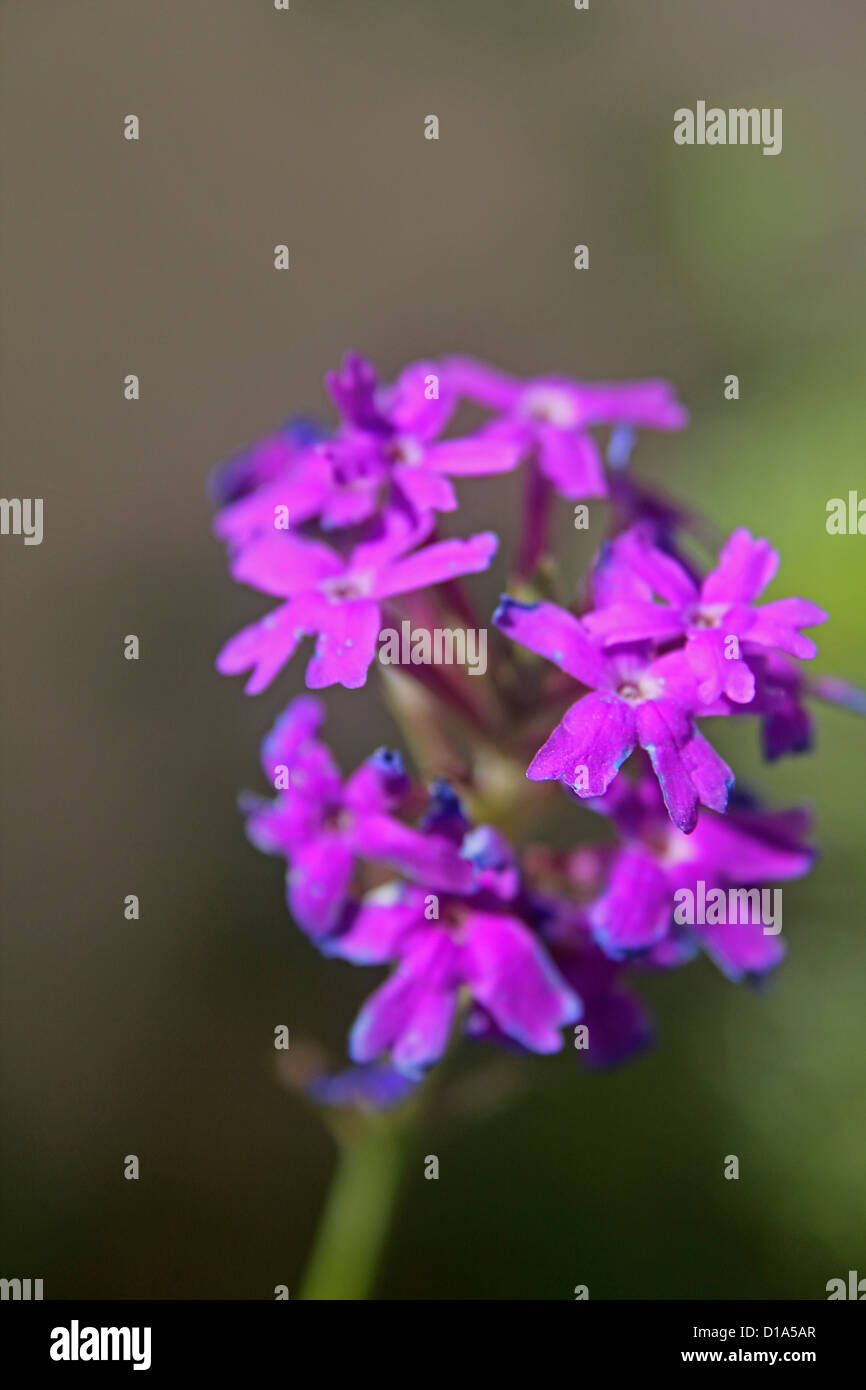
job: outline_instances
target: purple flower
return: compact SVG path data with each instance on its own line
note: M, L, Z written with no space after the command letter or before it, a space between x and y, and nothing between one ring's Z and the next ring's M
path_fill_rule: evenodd
M208 482L208 491L214 506L226 508L278 479L308 450L322 439L324 433L315 422L302 418L292 418L273 434L240 451L214 469Z
M441 541L407 554L419 535L418 529L390 523L398 514L389 512L389 523L377 538L358 543L347 558L321 541L274 533L260 535L234 557L231 567L233 578L285 600L277 609L235 635L220 651L216 666L224 675L252 671L245 690L251 694L264 690L291 656L304 636L315 634L317 641L305 675L308 688L318 689L337 683L352 689L364 685L382 625L380 601L486 568L498 545L497 537L489 531L469 538Z
M356 1063L365 1064L389 1051L394 1068L415 1076L441 1056L448 1042L461 990L465 990L473 1003L483 1008L504 1036L533 1052L550 1053L562 1047L561 1028L580 1017L581 1002L560 976L540 940L527 922L517 899L513 857L497 832L482 826L464 844L465 860L481 870L482 877L472 893L429 894L425 888L396 882L367 895L346 927L324 945L327 952L358 964L376 964L397 960L396 970L364 1005L351 1032L349 1054Z
M443 373L450 389L498 412L501 418L488 429L492 437L511 443L523 456L536 449L541 472L560 494L572 500L607 495L608 488L601 451L588 429L596 425L645 427L674 431L687 423L687 412L677 401L669 383L657 379L617 384L583 384L555 374L524 381L470 358L454 357L443 360Z
M700 706L695 676L683 652L672 652L654 659L648 643L638 643L606 653L593 642L582 623L572 614L552 603L521 604L505 595L494 615L494 622L514 640L550 660L593 692L574 703L529 765L527 776L532 780L558 779L582 798L602 796L637 743L649 753L671 819L687 834L696 826L698 803L723 812L734 774L695 727L693 716Z
M624 840L610 865L608 885L587 914L596 939L607 955L617 958L646 951L659 964L665 963L665 947L673 951L667 958L677 964L688 952L688 938L699 944L733 981L766 973L781 961L785 950L778 935L764 933L761 920L695 925L685 934L674 924L674 894L685 888L696 894L701 881L705 890L733 887L749 889L760 884L793 879L808 873L815 861L815 851L803 841L811 819L803 808L771 813L741 798L724 817L703 813L692 835L683 835L666 817L656 782L647 775L631 786L622 779L594 807L613 817Z
M327 373L325 381L342 418L340 430L329 439L306 421L294 421L215 470L210 492L221 506L214 523L214 533L235 551L261 533L274 530L277 517L284 531L286 515L293 530L315 519L325 532L361 525L396 503L410 507L417 521L431 517L434 511L454 511L458 502L449 476L473 476L508 471L519 461L515 446L482 431L469 438L438 440L454 412L457 397L445 387L436 364L420 362L407 367L391 387L382 387L371 364L356 353L347 353L340 371Z
M322 448L332 467L333 491L321 514L321 525L326 529L357 524L374 516L392 486L419 515L456 509L457 499L448 476L495 474L512 469L518 461L518 450L508 441L480 432L468 438L437 440L456 407L456 397L441 380L440 369L433 363L416 363L406 368L391 388L380 388L374 368L357 353L347 353L340 371L327 374L326 383L344 421L339 435Z
M213 526L214 534L236 551L262 533L295 529L319 515L333 492L332 466L318 445L287 453L271 478L263 476L256 485L231 501L216 514ZM266 455L270 453L270 442L265 441L260 450Z
M262 744L262 765L270 783L278 788L277 799L269 801L247 793L241 801L251 842L262 851L282 855L288 860L287 893L289 906L299 926L318 942L337 928L344 914L357 859L380 861L435 888L470 890L477 871L448 838L404 825L395 815L410 787L399 755L381 748L344 782L327 746L315 738L325 714L319 701L307 695L292 701Z
M798 630L825 621L828 615L815 604L800 598L788 598L757 606L753 602L775 575L780 557L765 539L754 539L744 527L733 532L721 551L718 566L698 585L677 559L654 546L641 528L636 526L603 548L592 577L596 608L581 619L587 632L606 648L641 641L668 642L685 636L688 661L698 680L699 701L708 705L723 695L736 704L749 705L755 696L755 674L740 652L778 650L799 658L813 658L817 650L813 641Z

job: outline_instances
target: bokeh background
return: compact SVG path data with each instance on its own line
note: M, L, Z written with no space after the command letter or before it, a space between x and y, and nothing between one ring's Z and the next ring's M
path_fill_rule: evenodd
M317 1114L274 1081L273 1025L281 1022L339 1055L352 1014L379 974L321 960L287 919L278 864L248 847L234 803L238 788L259 785L257 742L300 682L299 666L256 700L212 670L217 647L264 603L229 583L203 491L210 466L295 411L328 411L320 378L349 345L367 352L388 377L416 355L472 351L517 372L563 371L587 378L667 375L694 413L683 436L642 438L635 468L714 515L771 537L785 557L773 594L804 593L829 608L817 669L864 682L864 538L826 535L825 502L859 486L864 496L863 54L866 16L844 0L595 0L584 14L567 0L293 1L288 15L261 0L6 0L2 7L3 495L45 498L44 544L2 538L2 1274L44 1278L46 1297L271 1298L276 1282L296 1290L331 1172L334 1150ZM809 881L784 887L789 960L766 992L732 987L706 961L643 986L660 1023L657 1049L617 1074L586 1076L569 1053L528 1067L520 1099L419 1137L376 1293L390 1299L570 1298L578 1282L595 1298L823 1298L827 1279L866 1267L864 721L822 707L815 754L766 769L749 724L721 730L720 747L758 791L815 806L824 858ZM675 147L673 110L696 103L784 108L784 149ZM329 692L330 735L347 766L395 732L371 682L365 692ZM462 530L495 525L509 545L519 498L513 481L466 485ZM291 246L292 271L273 271L273 246ZM140 894L141 922L124 922L123 896ZM140 374L141 402L122 400L126 373ZM122 637L140 635L141 661L122 660ZM721 1179L726 1153L740 1155L740 1182ZM140 1155L141 1181L122 1180L126 1153ZM141 118L139 143L121 138L126 113ZM440 1155L440 1182L421 1177L427 1152ZM571 267L576 242L590 245L590 270ZM740 401L722 399L728 372L740 375ZM422 138L428 112L440 117L439 143Z

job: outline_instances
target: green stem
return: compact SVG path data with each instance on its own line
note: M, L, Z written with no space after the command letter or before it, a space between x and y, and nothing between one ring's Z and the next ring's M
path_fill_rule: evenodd
M374 1283L404 1168L406 1131L397 1117L370 1117L369 1122L341 1140L338 1150L338 1160L299 1296L304 1300L365 1300Z

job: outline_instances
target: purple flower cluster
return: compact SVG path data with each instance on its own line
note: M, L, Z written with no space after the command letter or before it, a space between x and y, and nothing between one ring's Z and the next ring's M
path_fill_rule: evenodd
M551 603L520 603L505 596L493 619L515 641L547 658L592 692L573 703L531 763L527 774L532 780L557 779L587 799L602 796L638 744L649 756L672 821L686 834L695 829L699 805L724 813L735 775L696 727L698 717L767 710L773 701L768 673L787 654L806 659L815 656L816 645L799 630L825 621L828 614L806 599L790 598L759 605L754 602L775 573L779 557L766 540L754 540L747 530L736 530L722 549L718 565L700 582L672 555L657 547L649 529L636 525L603 547L593 572L594 607L580 618Z
M352 1069L316 1079L309 1089L325 1105L398 1104L456 1031L523 1053L553 1053L572 1029L575 1049L590 1067L619 1062L647 1045L651 1023L625 975L676 968L703 950L733 982L764 977L784 956L781 938L755 914L683 922L674 910L678 895L755 889L806 874L814 862L806 810L768 811L734 787L734 773L698 726L708 717L757 717L766 759L807 750L812 740L807 698L825 698L866 713L864 692L803 671L817 649L805 631L827 620L824 609L804 598L762 599L780 560L770 543L738 528L703 569L691 559L686 534L700 535L700 521L624 473L638 429L678 430L688 418L665 381L586 385L555 375L523 381L468 358L411 364L387 387L363 358L351 353L326 382L339 418L333 430L296 420L222 466L214 476L215 534L226 544L232 577L280 600L278 607L228 641L216 663L223 673L247 673L250 694L266 689L306 636L316 639L305 673L308 688L364 685L383 625L410 611L432 620L475 611L458 580L488 568L499 543L492 531L442 540L438 518L459 506L452 479L525 470L516 574L519 597L503 597L492 619L501 634L489 676L496 698L473 704L446 678L426 686L447 701L449 718L473 713L468 742L449 762L467 770L424 791L409 776L399 754L381 748L345 778L320 734L324 710L311 695L294 699L264 742L261 761L275 798L242 797L248 835L256 847L285 859L288 904L294 919L325 956L390 970L359 1012L348 1041ZM500 746L499 787L522 749L529 782L555 785L607 819L608 838L563 853L470 820L464 806L482 806L479 820L493 820L470 763L480 720L484 777ZM549 557L555 497L605 500L612 526L591 570L588 601L572 611L547 599L538 562ZM455 437L449 431L462 401L488 412L473 434ZM557 703L564 712L539 747L531 731ZM522 820L512 794L508 824Z
M392 973L363 1006L350 1035L350 1058L381 1081L376 1065L387 1054L396 1073L415 1079L444 1053L462 997L464 1030L471 1036L495 1038L524 1051L549 1054L562 1046L562 1027L585 1019L593 1037L586 1059L595 1064L618 1059L644 1044L649 1031L641 1008L621 983L622 963L605 956L595 941L587 913L568 899L540 891L522 870L516 850L493 826L471 826L457 793L445 781L432 785L416 826L399 819L401 810L419 801L398 754L382 748L344 780L319 732L324 710L312 696L294 699L264 742L262 764L277 793L273 800L243 796L249 837L256 847L286 859L287 898L293 917L324 954L360 965L391 965ZM356 886L372 868L380 882L361 894ZM317 1081L322 1095L332 1092Z
M340 418L335 432L324 439L308 426L288 426L222 467L211 488L220 506L213 529L228 545L232 577L283 601L276 609L232 638L219 653L218 669L227 675L248 672L247 693L264 691L307 635L317 638L305 678L309 689L339 684L352 689L364 685L382 625L382 608L397 597L486 569L499 544L493 532L483 532L463 540L431 541L438 513L454 512L459 504L451 477L493 475L510 471L536 448L544 476L566 498L601 496L606 490L601 456L588 427L623 422L672 430L685 423L685 414L663 382L640 382L621 387L581 387L556 377L523 384L466 360L412 364L388 387L381 386L373 367L356 353L348 353L340 370L325 379ZM461 398L480 401L503 413L469 437L442 438Z

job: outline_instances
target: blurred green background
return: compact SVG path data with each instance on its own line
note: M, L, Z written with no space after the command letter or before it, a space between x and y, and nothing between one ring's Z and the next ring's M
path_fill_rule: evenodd
M211 464L296 411L326 410L320 378L349 345L368 353L388 377L416 355L473 352L517 372L563 371L591 379L667 375L694 414L684 435L642 438L635 469L711 513L723 529L742 523L778 543L784 560L772 594L803 593L831 610L816 669L864 682L864 538L826 535L826 499L866 486L863 453L865 338L862 9L810 0L595 0L581 13L568 0L294 1L287 15L265 0L7 0L2 8L3 495L45 498L45 543L1 539L2 587L2 1275L44 1278L46 1297L272 1297L277 1282L296 1290L332 1166L332 1146L316 1114L274 1082L272 1032L278 1022L340 1054L353 1012L380 973L322 961L286 918L279 865L246 845L234 795L258 783L257 742L302 679L300 665L256 700L212 670L217 647L264 604L229 581L203 495ZM784 888L789 960L762 994L728 984L707 961L641 986L659 1021L657 1049L617 1074L585 1076L569 1054L526 1066L527 1089L515 1106L420 1134L376 1293L394 1299L569 1298L579 1282L596 1298L824 1298L826 1280L866 1266L864 720L822 707L814 755L764 768L749 723L721 730L720 747L744 778L778 802L813 804L824 857L810 880ZM784 108L784 149L675 147L672 112L697 103ZM371 681L363 692L329 692L330 736L347 766L394 733ZM509 543L519 498L515 479L465 486L461 529L495 526ZM141 662L122 660L122 637L140 635ZM140 374L141 402L122 400L126 373ZM291 246L291 272L271 268L277 242ZM122 900L140 894L141 922L124 922ZM423 1155L439 1154L441 1181L423 1180ZM121 138L126 113L141 118L139 143ZM139 1183L121 1177L126 1153L141 1158ZM727 1153L740 1155L740 1181L721 1179ZM576 242L590 245L590 270L571 267ZM738 373L741 400L723 400L723 378ZM427 113L440 116L439 143L422 138Z

